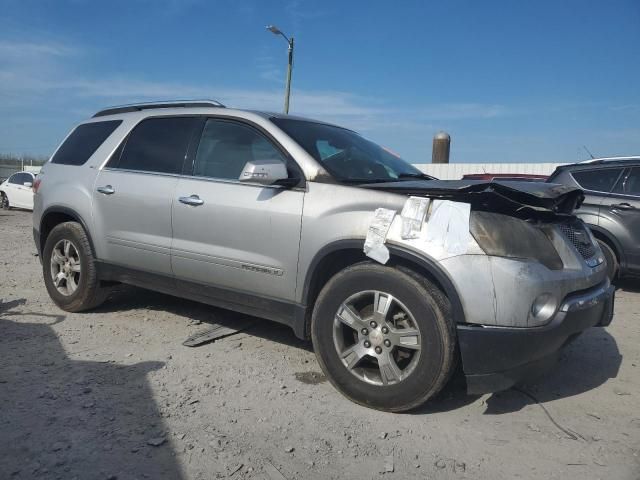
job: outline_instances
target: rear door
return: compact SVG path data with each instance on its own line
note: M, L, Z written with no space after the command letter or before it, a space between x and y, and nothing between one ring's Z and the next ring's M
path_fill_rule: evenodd
M284 300L295 299L296 275L304 193L304 189L242 183L237 180L246 162L253 160L277 160L286 164L291 176L302 177L295 164L281 147L264 132L256 127L240 121L210 118L206 121L196 153L191 174L179 179L174 199L173 224L172 265L180 288L195 288L181 279L208 286L197 292L214 298L223 295L225 300L242 297L230 297L228 292L245 293Z
M170 249L172 236L171 209L178 178L182 171L189 146L199 121L194 117L150 117L137 124L97 177L94 189L94 219L98 240L103 243L100 251L106 252L104 260L112 264L147 272L171 275Z
M601 205L601 215L602 221L607 223L611 232L618 240L624 252L625 268L636 273L640 272L640 166L635 166L627 169L618 181L609 196L604 199Z

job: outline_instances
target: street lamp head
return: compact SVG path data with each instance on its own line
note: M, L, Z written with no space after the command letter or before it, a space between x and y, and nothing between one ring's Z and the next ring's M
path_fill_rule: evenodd
M276 26L272 25L267 25L266 28L268 30L274 34L277 35L282 34L282 33Z

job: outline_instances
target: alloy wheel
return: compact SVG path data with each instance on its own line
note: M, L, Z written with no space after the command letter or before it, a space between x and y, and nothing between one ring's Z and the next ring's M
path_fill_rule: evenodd
M333 333L334 346L344 366L357 378L371 384L385 386L399 383L410 375L418 362L422 346L421 335L414 317L404 304L390 294L380 291L362 291L351 296L341 304L334 318Z
M50 271L54 286L62 295L69 296L73 294L77 289L79 285L81 274L81 265L80 258L77 247L70 241L66 239L62 239L56 243L51 253L50 266Z

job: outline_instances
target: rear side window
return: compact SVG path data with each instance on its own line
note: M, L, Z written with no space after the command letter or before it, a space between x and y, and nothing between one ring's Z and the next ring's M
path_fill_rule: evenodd
M609 168L607 169L603 169L585 170L572 172L572 175L579 185L584 189L593 191L609 193L622 172L623 168Z
M119 157L114 154L107 167L131 170L174 174L181 173L190 140L197 122L197 118L189 117L171 117L167 118L153 118L145 120L136 126L130 134Z
M111 120L113 121L95 122L80 125L71 133L60 147L52 158L51 163L67 165L83 165L122 122L121 120Z

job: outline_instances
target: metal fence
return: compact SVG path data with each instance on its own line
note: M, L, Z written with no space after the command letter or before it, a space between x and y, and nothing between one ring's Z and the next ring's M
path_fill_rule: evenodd
M439 179L448 180L459 179L466 174L480 174L484 173L499 174L526 174L549 175L554 171L557 166L564 165L563 163L469 163L452 163L448 164L415 164L413 165L425 173L433 176Z

